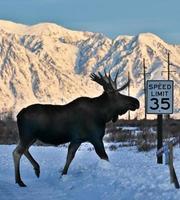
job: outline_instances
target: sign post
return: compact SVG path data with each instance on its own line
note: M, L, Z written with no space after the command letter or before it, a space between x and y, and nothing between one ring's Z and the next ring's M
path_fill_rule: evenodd
M173 112L173 81L171 80L149 80L147 81L146 106L146 110L147 114L157 114L157 150L161 149L163 145L163 114L172 114ZM157 157L157 163L162 164L163 161L162 156L158 156L160 157Z
M162 114L158 114L157 117L157 150L161 149L163 145L163 116ZM158 164L162 164L163 163L163 159L162 155L157 157L157 162Z

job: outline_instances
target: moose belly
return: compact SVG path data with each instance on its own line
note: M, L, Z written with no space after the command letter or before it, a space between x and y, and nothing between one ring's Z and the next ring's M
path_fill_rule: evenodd
M66 133L62 131L63 132L58 132L54 131L50 130L52 131L45 131L38 133L37 138L39 140L45 143L55 145L63 144L71 141L70 140L69 134Z

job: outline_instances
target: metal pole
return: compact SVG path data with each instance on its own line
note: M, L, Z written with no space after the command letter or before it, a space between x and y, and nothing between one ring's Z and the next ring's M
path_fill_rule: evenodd
M157 117L157 151L162 148L163 144L163 116L162 114L158 114ZM157 157L157 162L158 164L162 164L163 163L163 159L162 155Z
M170 53L168 51L168 67L167 65L168 69L167 71L168 73L168 80L170 80Z
M168 71L167 69L168 73L168 80L170 80L170 53L168 51ZM167 114L167 119L170 119L170 114Z
M146 71L145 60L143 57L143 69L144 83L144 100L145 112L145 116L144 116L146 121L147 117L146 110Z
M130 96L130 83L128 86L128 96ZM128 120L130 120L130 109L128 112ZM128 81L130 81L130 74L128 70Z

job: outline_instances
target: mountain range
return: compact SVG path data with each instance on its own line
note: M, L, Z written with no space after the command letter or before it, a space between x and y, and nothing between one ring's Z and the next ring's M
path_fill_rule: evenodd
M89 78L90 73L95 72L111 71L112 79L119 69L118 84L119 86L123 85L127 80L128 71L131 79L130 92L131 96L137 97L141 103L141 108L136 112L132 113L133 117L143 118L144 114L144 88L143 65L143 59L145 59L146 71L146 80L167 79L167 55L170 54L170 71L171 69L170 79L174 80L174 118L180 117L180 45L176 45L168 44L155 34L149 33L141 33L135 36L126 36L121 35L114 39L110 39L101 33L97 33L82 31L74 31L52 23L42 23L30 26L15 23L10 21L0 20L0 112L3 113L11 111L15 114L21 109L29 104L38 103L65 104L80 96L85 96L94 97L102 93L103 89ZM127 89L122 92L127 95Z

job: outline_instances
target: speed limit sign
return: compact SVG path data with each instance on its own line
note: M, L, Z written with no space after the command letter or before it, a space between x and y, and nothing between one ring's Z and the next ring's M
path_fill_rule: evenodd
M146 113L149 114L172 114L173 112L173 81L171 80L150 80L148 81L147 82L146 106Z

